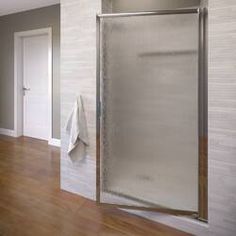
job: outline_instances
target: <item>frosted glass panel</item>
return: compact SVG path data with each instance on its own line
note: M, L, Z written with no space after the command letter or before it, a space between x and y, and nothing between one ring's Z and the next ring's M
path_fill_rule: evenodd
M101 202L106 203L150 207L163 207L173 209L192 211L198 211L198 14L186 14L182 15L142 16L111 18L101 18L101 123L100 192Z

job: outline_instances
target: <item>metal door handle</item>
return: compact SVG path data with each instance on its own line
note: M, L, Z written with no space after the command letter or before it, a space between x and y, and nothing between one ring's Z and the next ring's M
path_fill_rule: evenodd
M23 87L23 91L30 91L30 88Z

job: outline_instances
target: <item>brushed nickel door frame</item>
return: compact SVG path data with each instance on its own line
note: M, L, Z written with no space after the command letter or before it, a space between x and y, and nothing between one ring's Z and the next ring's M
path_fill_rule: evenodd
M101 149L101 144L100 140L101 134L101 126L100 122L101 114L101 92L100 88L101 84L100 82L101 78L101 64L100 66L101 56L100 52L101 42L100 27L101 19L106 18L128 17L139 16L167 15L186 14L198 14L199 20L199 42L198 55L199 59L198 68L198 80L199 84L202 83L207 84L206 81L207 63L206 50L207 52L206 41L206 23L205 18L207 12L205 8L194 8L190 9L162 10L157 11L143 12L104 14L99 14L96 16L97 32L97 68L96 75L97 79L96 84L97 88L96 95L96 162L96 203L105 207L115 207L127 209L142 210L149 211L153 211L175 215L188 215L201 220L207 221L204 215L200 214L202 211L202 207L207 205L207 203L203 204L201 198L203 189L200 183L202 180L200 177L200 165L199 168L199 194L198 198L199 202L199 208L198 212L192 211L188 211L158 207L140 207L115 204L102 203L100 195L101 187L101 155L100 151ZM206 144L202 144L202 137L200 136L201 130L207 127L206 118L207 114L203 114L203 110L204 104L200 104L200 100L198 97L199 117L198 116L199 124L199 164L202 157L202 150L206 150ZM202 94L201 87L199 85L199 95ZM207 95L206 97L203 99L207 99ZM207 140L207 137L204 138Z

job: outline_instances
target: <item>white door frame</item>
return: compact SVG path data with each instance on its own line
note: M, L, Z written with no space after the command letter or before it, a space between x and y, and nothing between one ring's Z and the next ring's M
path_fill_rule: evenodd
M52 78L52 40L52 28L51 27L47 28L44 28L33 30L18 32L14 32L14 132L18 138L23 135L23 89L22 91L23 85L23 75L22 71L23 59L22 46L23 38L32 36L43 35L48 34L48 64L49 62L48 69L48 86L49 90L48 94L49 110L49 129L48 140L50 143L53 138L52 135Z

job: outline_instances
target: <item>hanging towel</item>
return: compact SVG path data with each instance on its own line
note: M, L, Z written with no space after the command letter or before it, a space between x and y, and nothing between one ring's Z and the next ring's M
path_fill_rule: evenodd
M89 146L89 140L88 136L87 123L84 109L83 100L81 95L80 94L77 98L72 111L71 115L70 115L66 125L66 130L69 135L69 141L68 154L71 159L73 162L78 161L79 161L85 158L86 154L86 147Z

